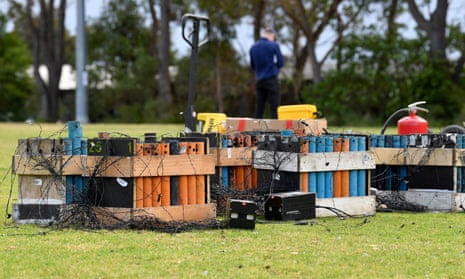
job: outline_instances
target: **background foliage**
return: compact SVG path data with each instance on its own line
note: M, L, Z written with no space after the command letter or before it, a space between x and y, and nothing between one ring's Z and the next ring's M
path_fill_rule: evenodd
M248 46L237 47L234 43L241 35L238 28L251 28L255 40L263 26L270 25L276 30L279 42L286 54L286 69L282 75L282 104L310 103L317 105L331 125L361 124L380 125L394 111L416 101L425 100L429 109L428 120L436 125L459 123L465 118L465 86L464 82L465 44L464 17L450 8L452 1L342 0L321 1L307 0L269 0L237 1L179 0L175 1L109 0L105 4L100 15L87 21L87 56L89 80L89 115L91 122L134 122L183 123L181 112L186 110L189 76L190 54L180 54L172 43L173 38L180 41L180 17L187 12L207 15L211 21L209 42L200 49L196 74L196 110L206 112L223 112L231 116L252 116L254 107L254 78L248 64ZM40 118L38 102L40 94L25 71L34 58L27 46L31 45L24 19L25 1L8 0L11 6L10 14L2 16L0 58L2 102L0 116L6 120L23 120L31 116ZM60 97L60 116L49 121L73 119L74 97ZM66 33L64 47L64 63L74 65L74 36ZM160 52L161 42L170 42L170 53ZM162 28L165 19L169 22L169 34L165 34ZM5 27L7 22L13 23L14 29L7 31ZM168 63L171 76L162 75ZM54 1L44 1L50 6Z
M34 104L34 93L33 95L34 86L33 81L27 76L26 71L31 62L31 58L30 53L27 47L16 33L10 33L6 31L6 27L7 17L0 13L0 121L14 121L23 120L29 117L33 116L33 111L38 108Z

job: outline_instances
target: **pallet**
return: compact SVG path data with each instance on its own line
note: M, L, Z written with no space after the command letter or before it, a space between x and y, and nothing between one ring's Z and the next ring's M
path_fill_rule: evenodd
M406 191L398 191L394 193L407 202L418 205L424 207L426 211L453 212L463 212L465 205L465 193L459 193L452 191L445 190L427 189L410 189ZM392 193L392 191L380 191L379 194L388 194Z
M371 195L367 196L346 197L334 198L324 198L316 199L316 205L319 206L332 207L342 211L352 216L372 216L376 214L376 197ZM321 208L316 208L316 217L330 217L337 216L337 214L327 209Z
M252 166L252 155L256 148L256 147L229 147L227 148L211 148L210 151L212 155L216 158L216 166Z
M318 172L327 171L350 170L364 170L373 169L376 167L374 158L370 151L333 152L315 153L301 153L283 152L260 150L254 151L253 167L258 169L271 170L275 170L275 166L280 166L276 169L280 171L297 172Z
M216 204L208 204L183 205L175 206L165 206L142 208L133 209L123 208L95 207L96 216L98 221L106 226L115 225L122 222L140 221L152 218L164 222L183 222L210 223L216 221Z
M13 174L24 175L78 175L89 176L112 177L164 176L193 175L206 175L215 173L215 157L211 155L192 154L192 155L154 156L134 156L130 157L118 156L96 156L74 155L56 156L52 155L36 156L28 156L16 155L13 157L12 166Z

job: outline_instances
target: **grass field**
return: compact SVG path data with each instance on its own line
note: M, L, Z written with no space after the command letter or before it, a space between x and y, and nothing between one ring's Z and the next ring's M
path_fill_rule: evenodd
M17 225L5 216L12 211L5 205L17 202L16 178L10 174L11 158L14 153L18 139L32 137L59 137L68 135L64 124L20 124L0 123L0 278L465 278L465 215L461 213L381 213L365 218L319 218L311 220L307 225L297 225L292 222L267 222L260 220L254 230L215 229L195 230L174 234L142 230L96 230L60 229L35 225ZM84 137L94 137L99 132L117 132L141 138L145 132L174 135L183 128L179 125L168 125L84 124L83 129ZM379 129L346 127L338 129L337 133L347 129L357 132L377 133Z

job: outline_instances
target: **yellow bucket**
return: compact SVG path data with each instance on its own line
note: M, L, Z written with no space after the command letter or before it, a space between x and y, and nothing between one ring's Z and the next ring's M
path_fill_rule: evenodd
M225 121L227 117L226 114L222 113L198 113L197 116L197 128L199 132L206 133L224 133L225 131Z
M278 119L283 120L289 120L310 119L315 119L317 118L319 114L315 105L307 104L302 104L300 105L293 105L279 106L278 109Z

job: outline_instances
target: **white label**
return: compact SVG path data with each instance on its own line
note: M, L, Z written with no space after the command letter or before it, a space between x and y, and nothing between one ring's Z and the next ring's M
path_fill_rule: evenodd
M128 182L125 180L121 178L116 178L117 183L122 187L126 187L128 186Z

